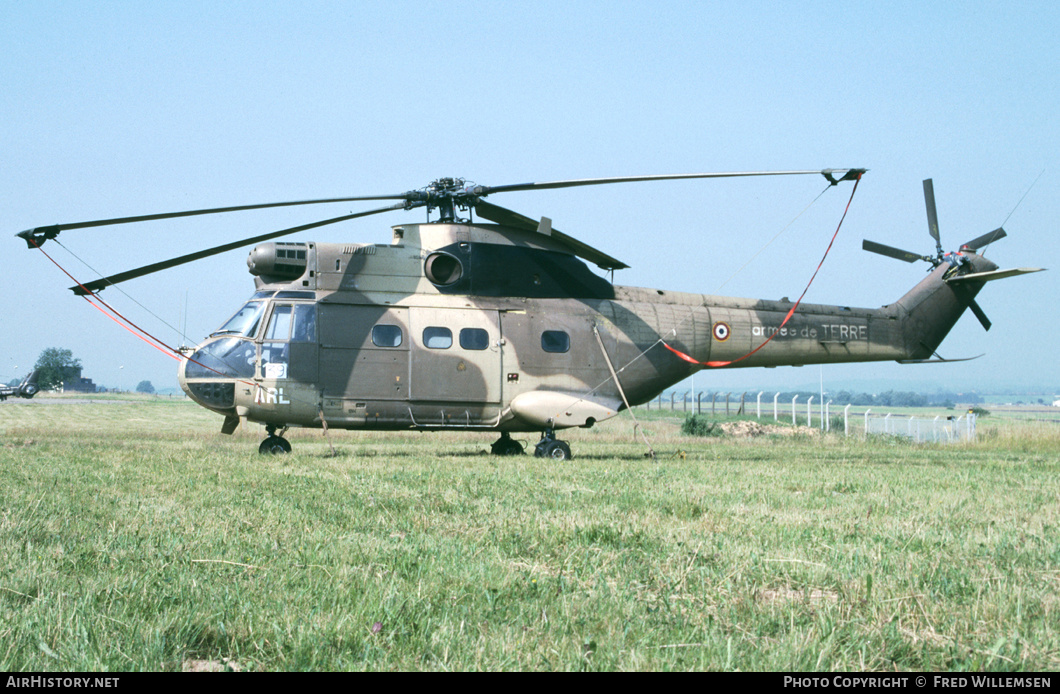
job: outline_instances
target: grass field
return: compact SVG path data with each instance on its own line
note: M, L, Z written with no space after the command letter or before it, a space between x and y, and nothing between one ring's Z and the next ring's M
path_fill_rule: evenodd
M647 459L627 417L568 435L576 459L566 463L487 455L491 435L331 432L336 456L319 431L293 431L290 456L258 457L259 429L227 438L218 433L222 419L186 401L144 398L90 402L0 403L0 670L381 670L1057 670L1060 655L1060 425L984 417L975 444L943 446L809 434L696 439L680 435L681 413L638 413L660 457Z

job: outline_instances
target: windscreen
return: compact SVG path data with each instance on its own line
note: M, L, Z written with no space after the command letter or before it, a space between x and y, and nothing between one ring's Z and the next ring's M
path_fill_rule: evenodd
M256 335L265 306L265 301L251 301L246 304L219 329L211 335L237 335L252 338Z

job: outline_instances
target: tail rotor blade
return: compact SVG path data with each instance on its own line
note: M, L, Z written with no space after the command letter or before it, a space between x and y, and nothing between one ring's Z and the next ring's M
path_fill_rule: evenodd
M929 233L936 242L937 248L941 256L942 250L939 232L936 206L932 179L927 179L923 181L923 185L928 221Z
M961 248L967 248L971 250L977 250L1007 236L1007 233L1000 227L992 231L964 244Z
M991 327L991 322L987 317L985 313L974 299L969 299L969 308L983 326L985 330L989 331Z
M864 250L911 263L920 260L931 260L921 255L882 244L863 239L863 250Z
M974 292L970 291L968 287L962 284L953 287L958 298L964 302L979 321L985 330L989 331L992 325L985 313L975 300L974 296Z

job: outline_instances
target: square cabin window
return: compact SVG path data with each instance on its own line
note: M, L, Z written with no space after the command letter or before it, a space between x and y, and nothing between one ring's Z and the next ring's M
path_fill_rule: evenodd
M556 353L564 353L570 350L570 339L568 334L564 331L550 330L542 332L541 343L542 348L545 352Z
M397 347L401 345L402 341L402 331L399 326L393 325L380 324L373 327L372 334L372 341L375 346L384 347Z
M462 349L469 350L484 350L488 348L489 344L489 336L487 330L476 328L463 328L459 334L459 342Z
M427 348L434 349L447 349L451 347L453 342L452 333L450 329L445 327L426 327L423 332L423 343Z

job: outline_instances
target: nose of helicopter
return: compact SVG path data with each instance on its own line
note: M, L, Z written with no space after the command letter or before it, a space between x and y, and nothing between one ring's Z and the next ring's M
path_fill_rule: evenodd
M206 408L225 415L234 414L234 389L235 385L234 381L217 379L213 380L201 380L189 381L187 377L187 365L193 362L185 360L178 372L178 380L181 388L193 401Z
M235 338L221 338L209 340L198 346L194 352L182 362L178 370L178 382L186 394L197 403L216 412L227 415L235 413L235 385L238 380L253 378L255 346L251 341Z

